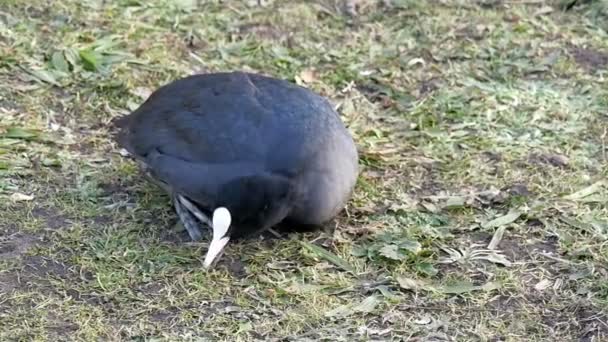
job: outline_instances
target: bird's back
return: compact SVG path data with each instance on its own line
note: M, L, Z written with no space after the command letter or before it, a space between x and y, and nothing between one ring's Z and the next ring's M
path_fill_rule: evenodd
M191 76L174 82L159 89L139 108L131 115L121 139L123 145L134 155L143 156L156 149L163 153L189 161L208 163L225 163L249 161L261 162L269 168L294 167L324 145L330 137L330 132L343 126L328 102L308 90L284 81L253 74L237 72Z

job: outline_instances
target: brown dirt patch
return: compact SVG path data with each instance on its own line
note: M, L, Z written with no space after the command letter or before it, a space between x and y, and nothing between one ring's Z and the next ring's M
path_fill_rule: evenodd
M66 217L60 213L56 208L37 207L32 210L32 214L35 218L45 220L45 229L55 230L68 227L69 223Z
M71 277L74 271L70 266L58 261L48 258L37 256L27 256L22 258L18 266L13 267L9 272L0 275L0 293L7 293L14 289L23 288L32 288L44 289L50 286L48 277L55 278L66 279Z
M238 27L238 31L239 35L243 37L251 34L257 37L262 39L275 40L279 40L283 39L288 36L285 32L269 24L261 23L247 23L249 24L244 24Z
M515 235L510 235L508 230L498 246L498 249L502 251L509 260L514 261L534 259L533 255L540 253L545 253L557 256L558 252L558 242L556 237L549 236L541 239L530 236L526 237ZM477 232L472 235L472 239L474 243L487 244L492 240L493 235L487 232Z
M528 156L528 163L535 165L549 165L555 167L562 168L566 168L569 164L569 158L563 155L555 153L533 153Z
M0 259L4 260L14 258L20 257L37 244L40 241L31 235L22 233L13 233L15 234L0 237Z
M419 86L418 90L419 96L422 96L433 93L435 90L439 89L441 85L440 80L439 78L435 77L434 77L427 80L422 81Z
M588 48L572 48L571 52L577 64L583 67L589 71L594 71L604 67L608 65L608 53Z
M372 81L362 83L357 85L357 90L363 94L367 99L369 101L373 103L381 103L384 108L389 108L392 104L391 95L393 90L388 86L374 79L370 80Z
M22 273L25 277L40 278L51 276L61 278L67 278L72 272L71 267L61 262L49 258L37 256L28 256L23 259L23 263L24 265Z

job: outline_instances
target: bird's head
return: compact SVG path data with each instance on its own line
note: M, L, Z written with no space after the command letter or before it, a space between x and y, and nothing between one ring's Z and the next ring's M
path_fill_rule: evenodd
M212 230L213 236L203 264L205 268L209 268L219 257L230 240L253 234L272 227L282 221L292 209L294 196L290 180L287 177L272 175L258 175L239 179L229 183L222 187L220 205L214 210L212 218Z

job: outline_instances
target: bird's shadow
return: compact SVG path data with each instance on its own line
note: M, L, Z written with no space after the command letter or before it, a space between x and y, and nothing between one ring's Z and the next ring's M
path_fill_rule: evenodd
M332 224L318 225L311 225L299 224L287 221L278 224L270 229L259 233L246 236L238 239L239 244L261 239L267 241L272 241L288 239L293 234L299 234L319 232L331 233L334 228ZM174 242L193 242L187 231L182 225L176 214L170 225L163 235L163 240ZM203 235L201 241L207 241L211 239L211 233L207 227L202 229Z

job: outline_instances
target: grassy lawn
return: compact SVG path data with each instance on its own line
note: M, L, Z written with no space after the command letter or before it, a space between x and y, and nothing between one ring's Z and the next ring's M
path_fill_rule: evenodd
M452 341L604 341L608 339L608 2L584 1L565 11L563 1L359 0L354 8L341 7L338 1L214 1L168 0L77 0L47 1L1 0L0 5L0 340L249 341L348 341L371 340ZM356 191L346 210L322 231L262 237L230 245L216 269L208 272L201 269L207 242L190 243L163 191L145 179L131 160L122 156L112 137L112 120L137 107L156 87L193 72L251 70L295 81L329 97L357 140L362 170Z

